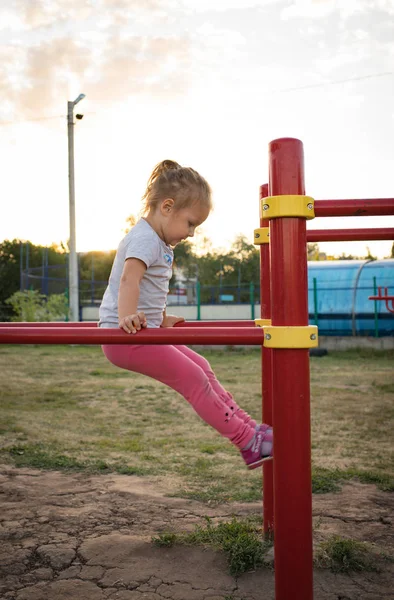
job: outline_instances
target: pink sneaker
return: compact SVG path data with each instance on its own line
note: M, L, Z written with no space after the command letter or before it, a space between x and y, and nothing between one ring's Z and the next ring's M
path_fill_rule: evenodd
M273 454L273 430L271 426L264 424L260 424L257 429L252 445L249 449L240 451L248 469L254 469L262 465L262 463L268 460L272 460Z

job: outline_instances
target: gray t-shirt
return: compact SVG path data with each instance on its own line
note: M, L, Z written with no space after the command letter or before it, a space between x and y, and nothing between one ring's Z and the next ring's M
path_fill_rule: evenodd
M138 305L138 311L142 311L146 314L148 328L158 328L161 324L166 303L170 280L172 275L173 251L171 247L167 246L145 219L140 219L127 235L121 241L116 254L109 280L99 311L99 326L106 327L118 327L118 297L120 282L125 260L129 258L137 258L144 262L147 268L140 284L140 293Z

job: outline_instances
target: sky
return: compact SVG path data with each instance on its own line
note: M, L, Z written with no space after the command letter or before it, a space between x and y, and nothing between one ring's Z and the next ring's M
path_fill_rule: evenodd
M138 216L146 182L155 164L167 157L197 170L211 183L215 208L200 232L211 239L213 248L227 248L240 233L253 240L253 230L259 226L259 186L268 180L268 142L279 137L296 137L304 143L306 193L316 199L394 197L394 0L9 0L0 3L0 174L0 240L17 238L44 245L66 243L69 235L67 104L81 93L87 94L74 111L85 116L75 124L75 172L77 251L116 249L124 233L128 215ZM321 251L331 255L371 253L380 258L390 255L392 241L319 244ZM316 219L308 222L308 229L394 226L394 217L366 217L362 218Z

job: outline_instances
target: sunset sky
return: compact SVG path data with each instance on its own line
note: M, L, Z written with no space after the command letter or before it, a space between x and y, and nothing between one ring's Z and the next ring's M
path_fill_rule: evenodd
M19 238L42 244L66 242L69 237L66 102L83 93L87 96L75 110L85 115L75 126L75 162L78 251L116 249L130 214L138 215L146 182L154 165L166 157L194 168L207 178L213 188L215 209L202 229L216 247L226 248L241 233L253 240L253 229L259 225L258 186L267 181L267 143L278 137L297 137L304 142L307 194L319 198L394 197L394 0L8 0L0 4L0 123L1 199L0 240ZM320 249L330 254L351 253L365 256L367 245L377 257L389 256L392 242L373 242L320 244ZM394 217L316 220L309 223L307 228L394 227Z

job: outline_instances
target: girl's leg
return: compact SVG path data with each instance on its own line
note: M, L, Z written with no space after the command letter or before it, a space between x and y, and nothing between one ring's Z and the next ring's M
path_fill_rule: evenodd
M186 346L176 346L177 349L203 369L209 380L214 390L222 399L230 409L232 411L236 412L237 416L252 427L256 428L257 424L255 420L247 413L236 404L230 392L224 389L216 377L208 361L203 357Z
M167 385L178 392L189 402L200 417L240 449L247 447L253 438L255 433L254 428L239 418L235 412L230 410L227 405L213 388L204 370L192 360L174 346L134 345L106 345L102 347L105 355L112 363L121 368L147 375Z

